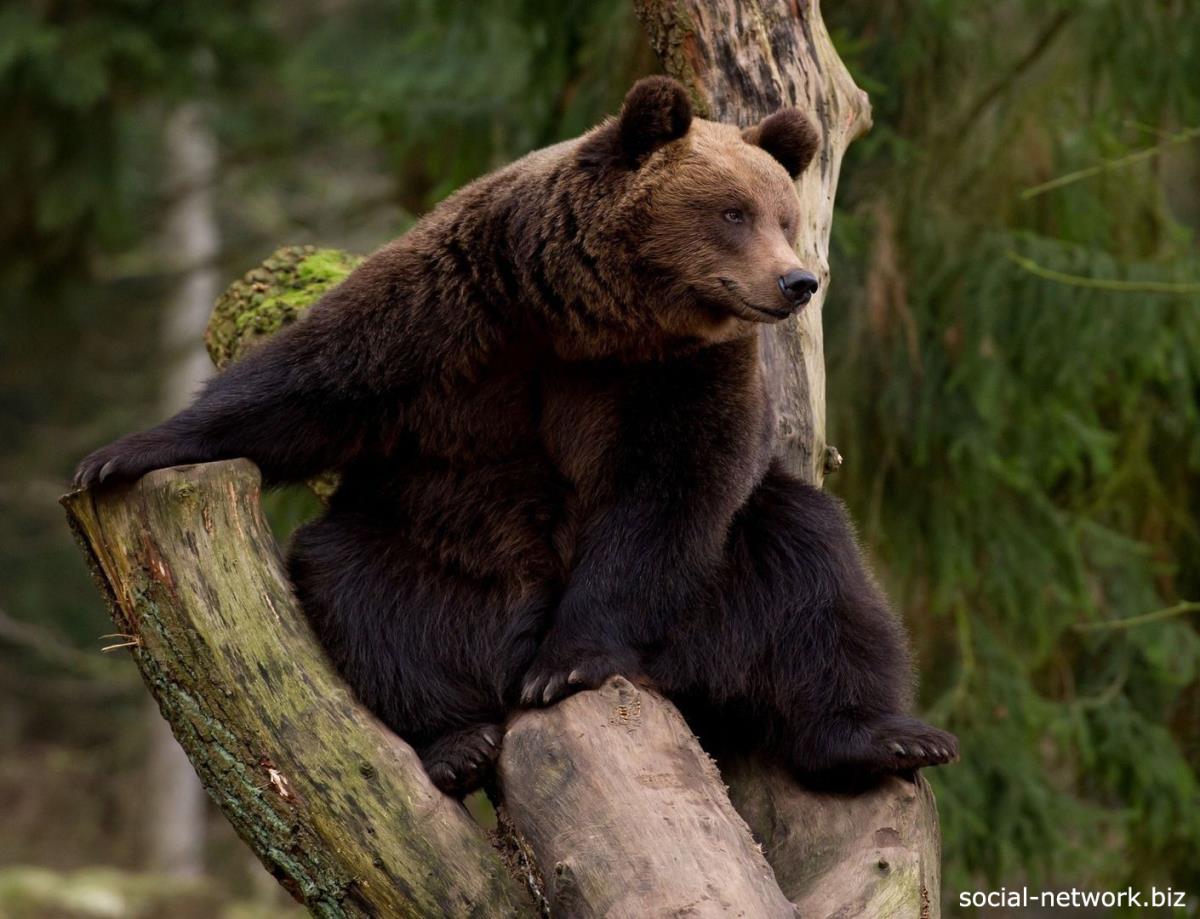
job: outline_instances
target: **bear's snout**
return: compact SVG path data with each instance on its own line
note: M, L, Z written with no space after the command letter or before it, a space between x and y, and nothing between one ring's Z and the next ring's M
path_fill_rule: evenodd
M810 272L799 269L793 269L778 278L778 286L784 298L794 306L801 306L808 303L811 298L819 288L819 280Z

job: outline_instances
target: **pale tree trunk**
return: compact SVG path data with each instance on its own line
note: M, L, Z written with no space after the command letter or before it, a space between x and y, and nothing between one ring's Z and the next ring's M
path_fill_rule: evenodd
M413 752L355 703L316 643L292 595L258 507L258 474L245 460L157 471L131 487L68 496L64 504L119 625L137 640L132 653L171 726L226 816L276 877L319 916L423 915L700 916L926 917L938 915L937 817L926 785L896 779L860 796L821 795L802 790L789 775L751 758L723 764L722 779L672 705L651 691L618 679L545 710L522 713L508 725L498 776L502 824L491 849L460 807L433 789ZM689 85L703 114L748 125L786 103L806 109L822 129L820 158L799 185L808 220L800 251L809 267L827 281L828 234L839 164L847 143L869 123L868 105L835 55L815 4L782 0L640 0L638 10L668 70ZM354 258L332 251L291 249L278 252L219 299L206 338L219 366L299 312L353 267ZM787 461L806 480L819 484L826 464L819 296L797 321L777 327L763 342Z
M762 336L763 355L772 381L782 450L791 470L811 483L820 485L827 465L825 433L825 383L821 313L829 280L829 244L834 202L843 155L850 143L872 125L868 95L856 86L834 48L822 20L818 0L635 0L635 8L666 71L687 85L700 112L711 119L748 127L785 105L798 107L812 117L823 139L815 160L797 182L804 222L797 249L804 266L818 275L822 288L796 319L773 327Z
M166 306L160 338L166 361L160 408L164 418L185 408L212 369L201 339L221 283L215 262L219 246L219 230L214 209L214 186L217 162L216 145L202 104L188 101L173 109L164 128L168 209L164 235L166 263L178 276ZM196 878L204 873L206 795L193 767L155 705L148 713L150 739L146 812L149 867L167 875Z

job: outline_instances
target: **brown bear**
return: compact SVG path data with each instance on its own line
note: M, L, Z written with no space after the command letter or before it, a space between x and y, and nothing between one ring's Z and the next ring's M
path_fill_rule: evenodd
M903 634L863 563L850 525L838 501L790 477L772 457L774 424L758 352L757 331L802 309L818 286L792 249L803 216L793 183L819 144L805 116L785 109L746 131L694 118L684 88L666 78L648 78L632 88L619 115L577 139L538 151L457 191L400 239L380 249L298 321L214 379L191 407L151 430L127 436L85 458L76 475L78 485L133 479L154 468L237 457L255 460L269 485L338 469L342 481L324 516L296 532L288 567L303 607L332 658L364 703L419 750L431 778L445 791L460 794L481 784L495 761L506 717L519 705L543 705L617 674L648 680L681 704L713 744L754 743L810 776L863 776L948 762L958 754L955 738L908 715L911 670Z

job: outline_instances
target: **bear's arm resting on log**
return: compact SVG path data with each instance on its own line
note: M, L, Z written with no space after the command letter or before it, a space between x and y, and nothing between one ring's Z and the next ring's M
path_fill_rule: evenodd
M154 428L130 434L92 453L80 464L75 485L85 487L97 482L133 480L151 470L177 465L246 457L257 463L268 485L303 480L339 466L365 450L387 451L390 437L402 428L404 406L422 380L429 378L430 356L419 352L424 339L418 334L408 334L415 323L414 311L397 299L380 299L380 284L371 278L370 261L327 294L298 321L259 344L209 382L192 405Z

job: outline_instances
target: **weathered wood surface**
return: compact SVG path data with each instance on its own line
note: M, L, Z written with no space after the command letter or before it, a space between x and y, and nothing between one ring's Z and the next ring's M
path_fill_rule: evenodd
M932 917L940 915L940 835L935 801L926 781L891 776L872 789L849 794L804 790L781 769L745 759L722 765L733 803L761 842L782 890L804 917Z
M430 784L414 752L361 708L327 662L292 595L275 544L260 512L258 471L247 460L156 470L132 486L71 494L63 502L122 633L147 684L214 801L271 872L317 916L499 916L533 914L533 905L464 810Z
M551 708L523 713L510 725L502 750L500 776L508 816L520 829L542 869L552 916L595 917L689 916L795 917L796 913L728 797L715 765L701 748L675 707L651 692L616 677L598 691L576 695Z

